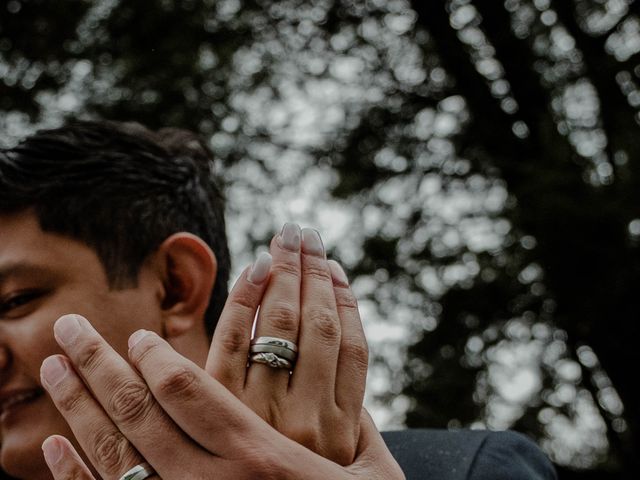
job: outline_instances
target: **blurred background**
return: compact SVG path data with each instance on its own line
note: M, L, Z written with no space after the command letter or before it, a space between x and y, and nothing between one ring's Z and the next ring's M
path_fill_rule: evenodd
M38 128L59 126L67 118L135 120L152 127L179 126L200 132L214 151L227 194L229 234L236 276L287 219L321 230L330 255L342 262L354 284L373 355L366 402L381 429L411 427L515 429L532 437L556 463L561 479L631 479L640 472L640 389L636 388L640 351L640 0L139 0L131 3L117 0L5 0L0 5L0 144L7 147Z

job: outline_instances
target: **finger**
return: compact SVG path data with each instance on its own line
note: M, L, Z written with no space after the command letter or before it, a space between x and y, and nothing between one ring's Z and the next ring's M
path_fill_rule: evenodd
M294 395L303 397L323 395L334 401L335 376L341 337L340 321L337 310L331 274L325 256L321 238L317 231L310 229L303 229L302 255L301 322L299 342L299 357L291 381L291 391Z
M79 385L72 391L68 401L62 404L63 408L77 397L84 403L100 405L97 409L92 407L92 411L99 412L102 423L114 424L118 434L115 438L124 444L124 440L130 441L148 462L152 464L162 477L176 475L181 472L172 460L176 447L188 458L202 458L203 453L173 422L153 398L146 384L135 371L96 331L86 319L78 315L64 315L54 324L54 335L75 368L93 394L91 398L87 399L91 394ZM79 418L88 419L85 412L66 408L80 429ZM95 443L98 439L87 437L86 443Z
M264 423L257 417L228 390L199 367L173 350L169 344L155 333L148 331L144 332L130 349L129 354L131 361L140 372L155 398L164 410L187 435L210 452L225 458L232 457L246 449L249 425L248 419L254 419Z
M357 301L349 286L347 277L340 265L335 260L329 260L329 265L333 282L333 286L341 328L340 348L336 373L335 397L337 405L343 410L352 413L355 418L362 407L364 396L368 366L368 347L358 309Z
M203 446L220 457L210 470L216 478L303 478L311 480L331 478L345 478L343 469L337 465L286 438L261 419L229 391L195 364L174 351L168 343L153 332L147 332L129 351L130 359L142 374L154 395L163 408L185 432Z
M54 355L45 359L41 368L42 384L47 390L56 406L71 428L75 437L84 450L90 461L102 478L107 479L117 479L125 472L134 466L144 461L141 456L112 422L98 403L92 396L65 357L61 355Z
M271 243L270 250L273 257L270 280L261 305L256 326L256 337L268 336L281 338L292 342L297 343L300 318L300 253L301 235L299 226L292 223L286 223L280 234L275 236ZM251 396L255 398L271 398L275 395L283 397L287 390L289 381L289 372L285 369L275 369L263 364L253 363L248 370L245 389L251 392Z
M237 395L244 387L252 328L255 317L266 287L272 263L272 256L267 253L261 253L251 268L247 269L243 272L230 293L220 318L216 327L205 370L232 392Z
M89 469L69 441L65 438L57 435L54 435L47 438L42 445L42 448L45 460L53 476L54 480L96 480Z

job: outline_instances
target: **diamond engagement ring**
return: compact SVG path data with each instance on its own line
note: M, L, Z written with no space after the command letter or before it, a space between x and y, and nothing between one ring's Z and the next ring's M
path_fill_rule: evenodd
M251 363L259 363L264 364L272 368L279 368L286 369L290 371L292 368L292 363L288 360L277 355L273 353L257 353L250 356Z

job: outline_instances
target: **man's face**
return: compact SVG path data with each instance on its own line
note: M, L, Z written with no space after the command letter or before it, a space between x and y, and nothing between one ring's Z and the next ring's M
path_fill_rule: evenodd
M53 324L62 314L77 313L85 316L115 349L126 358L127 340L131 333L140 328L159 331L160 321L159 280L143 266L136 288L110 291L104 269L95 252L86 245L63 236L42 231L35 215L31 212L7 216L0 215L0 461L4 471L20 478L49 478L49 472L44 462L41 447L43 440L51 434L61 434L73 440L69 427L42 388L39 371L43 359L50 355L61 352L53 337Z

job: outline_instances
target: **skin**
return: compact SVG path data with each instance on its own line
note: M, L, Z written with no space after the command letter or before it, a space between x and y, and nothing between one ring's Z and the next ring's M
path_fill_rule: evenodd
M196 362L188 364L202 372L225 393L212 399L217 411L227 408L252 412L244 416L252 439L277 435L268 442L290 441L268 426L264 419L294 441L294 450L303 445L341 465L351 463L360 445L374 426L359 417L366 372L366 347L355 303L340 268L325 261L320 239L306 231L274 237L271 248L274 260L272 278L253 283L251 269L244 272L222 315L204 371L208 345L202 321L215 276L215 257L199 238L182 233L168 238L142 268L137 287L121 291L110 291L100 262L92 250L79 242L41 231L33 214L0 217L0 264L9 274L0 284L0 298L4 304L0 329L1 391L16 388L34 388L40 386L38 367L44 358L61 351L51 333L54 318L73 310L90 319L91 330L113 348L111 360L83 377L97 399L87 390L75 389L76 398L91 397L97 409L84 408L74 412L57 405L74 429L75 437L46 395L9 413L2 423L2 463L7 472L22 478L50 478L35 452L45 438L55 432L72 440L74 447L57 435L44 444L59 446L58 451L66 452L58 467L74 465L89 475L85 462L104 476L104 448L100 449L95 438L128 445L126 436L104 434L115 419L104 422L103 435L95 435L99 417L108 420L113 401L103 397L114 389L95 385L97 371L111 372L107 379L127 378L113 373L126 366L127 337L136 328L157 332L169 342L172 354L183 353ZM246 366L250 328L256 309L262 301L257 333L298 340L303 354L293 375L261 365ZM155 411L149 432L160 432L169 451L158 458L167 459L180 438L193 446L194 440L167 418L167 413L158 404L146 411ZM125 465L139 463L137 449L117 446L115 452L128 452L108 461L118 477ZM25 276L16 265L27 261L40 269ZM145 451L145 459L163 451L156 442L153 452ZM13 300L24 292L38 292L33 298ZM75 452L81 445L87 453L83 460ZM147 388L136 372L139 390ZM247 472L250 464L243 458L242 469ZM82 375L82 361L74 368ZM82 421L82 413L94 412ZM70 367L68 380L76 374ZM47 385L53 398L57 392ZM127 328L113 328L114 323ZM236 397L225 397L231 391Z
M158 301L165 289L150 265L142 269L137 288L116 291L109 289L105 272L95 252L86 245L68 238L42 231L35 216L31 212L8 216L0 216L0 357L0 393L16 389L41 389L40 367L45 357L61 351L53 336L53 324L61 315L74 311L92 319L92 324L119 353L126 355L128 337L135 329L142 328L160 332L169 330L175 334L180 331L180 319L168 317L161 309ZM43 439L52 434L62 434L71 438L69 427L48 396L43 394L33 401L15 408L4 414L0 423L1 446L0 459L3 469L17 478L51 478L40 450ZM207 343L194 326L192 333L183 332L191 340L174 343L177 351L183 351L186 343L192 348L191 355L196 359L206 359ZM166 337L171 341L178 336L170 334Z
M138 379L134 370L117 356L84 318L61 318L56 325L56 331L68 331L58 339L65 345L66 356L60 355L48 358L43 365L43 377L56 403L70 423L81 444L91 444L89 437L97 431L104 438L117 438L109 455L100 454L99 450L89 450L91 459L103 478L117 479L122 472L146 459L158 473L153 478L176 479L186 478L211 479L317 480L330 478L340 480L400 480L404 477L367 414L361 416L359 441L355 461L347 467L343 467L320 456L278 433L199 367L178 354L161 338L149 331L132 337L129 358L142 377ZM56 480L71 479L90 480L94 478L66 440L58 436L49 438L44 446L49 464ZM146 384L150 393L147 405L122 410L124 386L135 385L138 392ZM109 364L112 375L95 366ZM74 332L69 334L67 326L72 322L75 326ZM88 383L95 397L87 389L83 381ZM88 427L88 419L92 419L94 426Z
M293 242L282 241L286 234L273 237L270 250L274 261L267 287L255 285L242 276L233 290L215 333L206 368L209 373L278 431L315 452L342 465L351 464L355 456L359 433L359 426L368 362L368 351L356 302L341 267L335 261L327 261L319 234L310 228L299 231L297 225L287 224L283 233L289 228ZM256 336L275 336L297 343L300 353L292 375L286 370L256 364L247 369L246 361L249 350L251 326L259 305L260 311L256 327Z
M274 274L263 297L264 288L251 281L252 273L245 271L231 293L214 339L208 367L219 357L227 360L215 369L220 378L233 378L240 387L233 393L207 372L178 354L163 340L152 332L138 331L129 340L129 364L119 357L85 319L75 316L62 317L55 325L56 338L66 353L46 358L42 368L44 383L101 477L114 479L133 466L145 460L153 466L159 478L274 479L344 479L391 480L405 478L369 417L364 411L357 422L358 437L353 460L345 467L320 456L275 430L256 414L283 405L283 411L269 416L286 419L282 425L298 425L306 418L308 437L325 446L334 442L349 451L349 435L339 428L340 421L348 427L351 414L324 414L320 412L360 409L353 401L360 391L358 377L362 372L355 358L363 353L361 348L342 348L360 338L361 332L357 310L343 273L335 263L327 263L321 250L305 248L304 239L302 246L299 322L296 314L283 323L283 313L274 314L272 308L281 309L285 298L296 299L297 295L280 296L279 289L295 288L297 256L281 251L279 260L274 260ZM283 337L297 331L301 357L292 374L259 365L246 366L251 322L259 305L258 331L273 335L275 327ZM55 479L93 479L91 472L64 438L56 436L48 439L43 447ZM249 393L255 390L265 395L255 412L247 407L258 400ZM310 428L333 420L339 420L328 430ZM97 431L101 439L112 439L108 449L103 448L104 442L95 441ZM281 238L272 241L272 252L278 254ZM223 345L234 346L216 357ZM268 385L263 382L263 375L270 375ZM280 300L270 305L271 295ZM305 408L298 410L295 402L302 403ZM336 355L323 355L333 349ZM277 271L287 274L278 279ZM276 401L284 397L289 403ZM302 231L303 238L311 233Z

